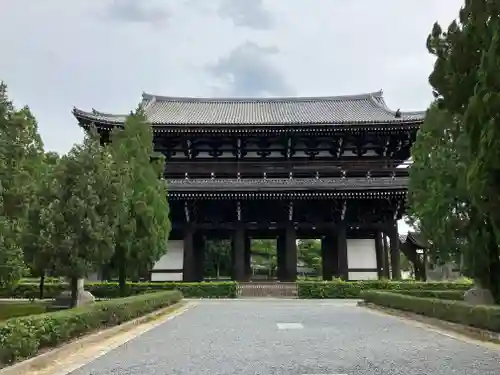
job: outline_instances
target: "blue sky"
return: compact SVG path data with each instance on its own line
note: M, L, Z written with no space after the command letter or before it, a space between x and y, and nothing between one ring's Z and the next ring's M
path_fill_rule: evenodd
M447 26L456 15L463 1L453 0L212 0L90 0L81 1L53 0L3 0L0 15L0 41L4 53L0 61L0 79L8 83L10 95L17 105L28 104L38 119L40 131L47 149L65 153L74 143L82 140L83 134L71 114L73 106L110 112L127 112L136 107L143 91L161 95L184 96L309 96L355 94L383 89L388 105L394 109L411 110L426 109L432 97L427 79L434 61L425 48L426 38L436 20Z

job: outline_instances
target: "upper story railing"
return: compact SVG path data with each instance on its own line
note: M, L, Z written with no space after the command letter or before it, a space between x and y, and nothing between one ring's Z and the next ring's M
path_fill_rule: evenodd
M166 161L164 177L171 179L176 178L235 178L239 176L243 178L284 178L288 177L299 178L330 177L365 177L369 174L374 177L408 176L408 168L398 168L404 162L395 160L383 161L376 160L340 161L288 161L284 160L268 161L213 161L201 160L199 161Z

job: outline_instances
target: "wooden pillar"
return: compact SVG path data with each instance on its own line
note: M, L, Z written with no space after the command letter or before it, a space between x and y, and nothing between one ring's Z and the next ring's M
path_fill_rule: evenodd
M338 271L337 276L343 280L348 280L348 266L347 243L347 238L346 229L345 225L339 225L337 232L337 243L338 265Z
M205 246L205 240L201 231L196 231L193 237L194 259L194 279L196 282L200 282L204 281L204 268Z
M287 277L286 276L286 243L284 234L280 234L277 239L276 243L277 261L277 276L278 280L283 281L285 281Z
M336 250L336 237L332 234L328 234L323 237L321 242L322 260L322 274L323 280L327 281L331 281L337 270L335 266L337 262L335 258L337 257Z
M251 238L247 236L245 236L245 278L246 280L250 280L252 274L251 263Z
M184 229L183 252L183 281L188 282L195 282L195 272L194 249L194 230L193 226L189 225Z
M284 278L286 282L287 281L294 282L297 278L297 257L296 232L294 227L291 222L290 224L286 226L285 233L285 264L286 274Z
M390 271L391 265L390 267L389 251L389 247L386 235L383 231L381 234L382 235L383 247L384 272L383 277L387 278L385 279L390 279L391 277Z
M390 222L388 226L388 233L390 244L391 273L392 279L395 280L401 280L400 257L400 247L399 249L400 244L398 230L397 226L397 222L395 221Z
M233 232L232 245L232 276L233 280L238 281L245 281L245 232L243 226L237 226Z
M384 277L385 270L384 253L384 246L382 240L382 235L383 235L380 231L376 231L375 234L375 247L376 255L377 269L378 277L379 279Z

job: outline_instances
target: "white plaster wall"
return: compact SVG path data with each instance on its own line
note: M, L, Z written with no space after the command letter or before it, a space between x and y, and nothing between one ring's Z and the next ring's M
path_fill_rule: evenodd
M173 240L168 242L168 249L166 254L160 258L158 262L157 261L153 267L153 270L174 270L183 269L183 240ZM183 276L182 272L178 273L162 273L160 272L156 273L154 271L151 275L151 281L182 281Z
M355 281L362 280L378 280L378 273L376 272L348 272L348 279L351 280Z
M350 269L377 269L377 263L375 245L375 239L347 239L348 267ZM367 280L378 279L378 275L377 272L349 272L348 276L349 280Z
M182 272L180 273L152 273L151 276L151 281L182 281L183 279L183 274Z

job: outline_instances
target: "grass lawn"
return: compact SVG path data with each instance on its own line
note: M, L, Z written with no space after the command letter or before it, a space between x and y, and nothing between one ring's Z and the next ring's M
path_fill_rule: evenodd
M43 313L46 311L46 307L49 302L45 301L32 301L34 302L26 301L0 301L0 321L15 317L25 316Z

